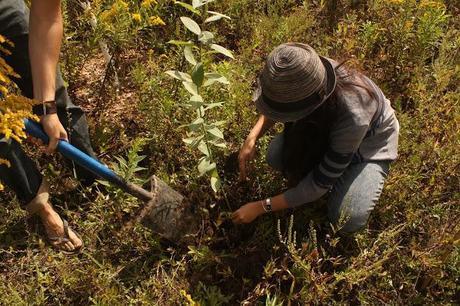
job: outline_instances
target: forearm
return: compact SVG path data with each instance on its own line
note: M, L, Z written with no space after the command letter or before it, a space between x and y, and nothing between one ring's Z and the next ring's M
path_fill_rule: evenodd
M59 56L63 31L63 26L60 3L60 0L32 0L30 15L29 47L33 84L34 98L39 101L47 101L54 100L56 87L55 81L56 79L56 72Z
M274 121L263 115L260 115L259 119L258 120L251 131L247 138L250 138L256 140L263 136L275 123Z
M280 211L289 208L288 202L286 200L284 196L284 194L280 194L271 198L270 197L271 203L271 211L275 212L276 211ZM256 210L257 208L257 215L261 215L268 212L266 206L266 202L265 204L266 199L262 199L264 200L257 201Z

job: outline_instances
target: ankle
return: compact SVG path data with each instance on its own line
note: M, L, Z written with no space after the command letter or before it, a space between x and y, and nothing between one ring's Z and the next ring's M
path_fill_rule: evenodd
M51 216L55 214L56 214L52 206L48 201L37 213L42 219L46 219Z

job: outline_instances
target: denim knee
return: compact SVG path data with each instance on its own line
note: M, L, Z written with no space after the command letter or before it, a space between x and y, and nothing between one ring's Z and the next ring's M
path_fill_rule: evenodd
M361 211L361 210L356 211L352 209L346 210L339 212L333 213L329 212L329 218L331 222L338 231L339 233L344 234L352 234L358 232L362 230L366 227L368 220L370 216L370 212ZM368 204L362 204L362 206L371 206Z
M388 171L389 161L383 161L381 162L368 162L356 164L351 164L335 184L329 196L328 203L328 214L330 220L341 233L354 233L366 227L369 217L380 197Z

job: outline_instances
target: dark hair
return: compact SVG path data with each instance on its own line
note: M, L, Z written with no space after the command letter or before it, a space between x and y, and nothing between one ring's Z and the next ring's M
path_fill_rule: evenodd
M352 90L356 91L356 87L363 88L367 93L371 101L375 101L377 95L360 72L343 66L346 61L342 61L335 69L337 78L337 84L335 90L327 100L311 114L297 121L286 123L284 127L284 141L282 153L282 158L284 174L288 179L290 185L295 185L312 170L315 166L319 164L325 153L328 148L329 140L329 135L333 124L337 121L340 110L341 98L343 91ZM358 97L363 103L365 98L358 92Z

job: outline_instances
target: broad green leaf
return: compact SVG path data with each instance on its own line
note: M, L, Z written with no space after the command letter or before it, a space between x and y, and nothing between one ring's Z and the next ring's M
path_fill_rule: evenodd
M222 83L222 84L226 85L230 84L226 77L223 76L217 73L205 73L205 78L208 79L204 82L203 86L208 86L213 84L216 82Z
M187 126L190 126L188 127L192 126L196 126L200 125L200 126L204 123L204 119L200 117L196 119L193 122Z
M190 100L190 101L195 102L203 102L203 99L201 95L195 95L191 97Z
M199 35L201 34L201 29L199 25L192 19L188 17L180 17L180 19L187 29L196 34Z
M185 82L192 82L192 79L190 75L186 73L178 71L173 70L169 70L165 72L165 73L172 77L182 81Z
M192 47L190 46L186 46L184 49L184 54L185 58L190 64L195 65L198 63L196 61L193 54Z
M208 110L212 109L216 107L219 107L223 105L223 102L218 102L216 103L211 103L206 105L204 109L204 110Z
M205 44L210 44L214 38L214 34L211 32L207 31L203 31L200 36L199 39L199 41Z
M211 174L211 176L210 180L211 186L214 192L218 192L220 190L221 186L221 182L220 178L216 169L215 168Z
M224 140L219 140L215 141L209 142L213 145L220 148L225 148L227 147L225 142L222 141Z
M200 136L185 138L183 139L184 143L185 143L189 145L194 148L198 146L200 142L204 137L203 135L198 135Z
M180 1L175 1L174 3L183 7L195 14L200 15L201 15L200 11L196 9L191 5Z
M198 146L198 150L208 157L210 156L210 152L207 145L204 141L201 141Z
M184 81L183 84L185 89L193 95L199 95L197 86L193 83L192 82Z
M205 21L205 23L207 23L215 21L222 19L222 16L216 15L215 15L208 17Z
M198 165L198 170L200 175L202 175L216 168L216 164L211 162L208 157L203 157L200 161Z
M202 1L200 0L192 0L192 5L194 9L195 7L195 9L203 5Z
M224 136L222 132L219 128L215 127L211 127L213 128L207 129L207 131L208 133L218 138L223 139L224 139Z
M194 84L198 87L199 87L203 84L204 76L204 69L202 63L197 63L199 64L196 64L192 72L192 79Z
M219 126L224 124L227 122L224 120L220 121L217 121L213 123L212 122L212 126Z
M193 42L189 41L172 40L171 40L166 43L175 45L179 46L183 46L184 45L188 46L192 46L193 44Z
M97 182L107 187L113 186L107 181L103 180L102 180L97 180Z
M219 16L223 18L225 18L231 20L231 17L228 16L224 14L217 12L208 10L208 14L209 13L213 15Z
M196 109L202 106L203 106L203 98L199 95L195 96L192 96L190 99L190 106L194 109Z
M210 48L211 47L214 50L224 55L233 59L234 59L234 57L231 51L220 45L216 44L211 44Z
M197 119L191 123L187 125L187 126L191 132L200 132L202 127L203 122L204 122L203 118L199 118Z

